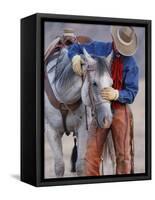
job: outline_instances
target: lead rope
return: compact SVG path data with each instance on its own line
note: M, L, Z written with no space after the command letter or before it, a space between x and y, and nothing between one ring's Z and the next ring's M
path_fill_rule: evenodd
M94 98L92 94L92 90L90 78L90 73L89 75L91 68L90 70L88 65L87 70L88 84L89 82L88 88L89 96L91 104L91 107L92 117L96 116L95 115L95 109Z
M88 106L84 105L85 115L86 125L86 129L88 132L88 124L87 111L87 107ZM84 76L83 73L81 77L82 81L82 86L84 82ZM83 66L81 64L81 68L83 71Z

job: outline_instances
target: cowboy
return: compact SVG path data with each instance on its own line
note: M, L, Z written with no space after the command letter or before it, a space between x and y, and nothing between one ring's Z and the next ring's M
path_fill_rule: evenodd
M133 161L132 140L133 136L132 123L132 114L130 109L128 105L134 102L135 97L138 91L138 78L139 80L138 71L138 67L134 58L133 57L136 51L137 47L137 37L134 28L125 26L122 27L118 26L112 26L111 28L112 42L105 43L103 42L94 41L88 44L75 44L70 47L68 53L69 58L72 60L72 66L75 73L81 76L84 73L81 66L82 62L83 62L80 56L83 52L84 47L88 52L90 54L98 56L106 56L111 55L110 67L111 75L113 82L113 86L111 87L101 89L101 94L102 98L111 101L113 114L113 118L112 123L110 128L98 128L95 120L93 120L89 128L89 135L87 144L87 148L85 158L85 176L96 176L100 175L99 171L101 159L102 154L105 142L109 131L111 130L113 139L116 157L116 174L129 174L133 172ZM92 130L96 130L95 132Z

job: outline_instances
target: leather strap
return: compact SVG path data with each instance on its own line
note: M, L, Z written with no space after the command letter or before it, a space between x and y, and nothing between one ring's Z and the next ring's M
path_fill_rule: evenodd
M68 104L66 105L57 100L57 98L56 98L52 88L50 84L46 70L45 71L45 81L44 79L45 89L46 93L51 104L52 105L57 109L60 110L62 116L63 126L65 131L67 135L69 135L69 131L67 129L66 122L66 118L69 111L69 110L74 111L80 106L82 101L81 98L76 102L72 104Z
M70 110L73 111L75 110L79 107L82 101L81 102L81 98L76 102L72 104L67 104L65 108L65 106L64 103L62 103L56 99L55 95L51 86L49 82L48 76L46 70L45 73L45 90L49 100L52 105L57 109L61 110L63 105L63 111L66 107L70 108L66 110Z

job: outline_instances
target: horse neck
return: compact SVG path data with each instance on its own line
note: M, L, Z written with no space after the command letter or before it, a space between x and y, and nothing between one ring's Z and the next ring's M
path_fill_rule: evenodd
M73 103L77 101L81 98L81 94L82 80L80 77L75 74L71 78L68 74L68 80L62 84L61 80L58 79L53 85L53 89L55 94L59 101L69 104ZM66 73L65 70L67 70L67 67L64 71L64 75ZM62 73L61 78L63 78L63 74Z

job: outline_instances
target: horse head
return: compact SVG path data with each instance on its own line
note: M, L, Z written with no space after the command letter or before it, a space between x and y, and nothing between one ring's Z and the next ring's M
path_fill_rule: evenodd
M102 98L100 92L101 94L101 89L112 86L113 81L112 80L109 72L108 71L108 65L106 61L105 57L96 57L94 58L91 56L89 54L84 48L83 50L84 54L84 58L86 62L86 65L84 66L85 72L85 79L81 92L82 99L85 105L91 106L92 114L96 119L98 126L102 128L109 128L111 124L112 120L112 114L110 102Z

